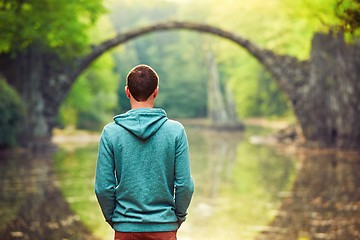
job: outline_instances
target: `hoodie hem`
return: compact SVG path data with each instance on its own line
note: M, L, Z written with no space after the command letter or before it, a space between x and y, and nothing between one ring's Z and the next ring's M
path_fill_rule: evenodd
M115 231L122 232L163 232L174 231L178 229L180 225L176 222L172 222L170 223L114 223L113 228Z

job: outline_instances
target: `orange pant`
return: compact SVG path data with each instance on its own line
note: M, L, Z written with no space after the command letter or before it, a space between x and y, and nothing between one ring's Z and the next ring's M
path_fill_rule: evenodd
M177 231L165 232L117 232L116 230L114 240L175 240L177 239L176 236Z

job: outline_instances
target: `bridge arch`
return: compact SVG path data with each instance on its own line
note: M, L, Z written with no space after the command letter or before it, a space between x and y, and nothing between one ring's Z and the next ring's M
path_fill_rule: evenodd
M210 25L197 23L183 22L172 21L172 22L159 23L118 34L117 36L94 47L92 52L80 60L78 65L73 74L74 78L77 76L83 71L96 59L101 55L108 50L128 41L149 33L160 31L166 31L179 29L183 29L205 33L211 34L231 41L245 49L261 63L272 74L283 90L287 93L294 91L292 81L292 79L296 79L299 85L305 73L300 69L302 65L306 65L306 62L299 62L296 58L289 56L276 54L270 50L260 48L255 44L245 38L235 34ZM291 100L292 94L288 94Z
M273 51L261 48L247 39L228 31L210 25L197 23L172 21L172 22L157 23L149 26L143 27L119 34L113 38L102 43L97 46L93 47L92 52L80 60L78 65L73 74L73 80L96 59L105 52L119 45L134 39L150 33L162 31L178 30L183 29L213 35L228 40L245 49L263 65L274 77L280 87L290 99L293 104L297 102L295 91L296 91L296 87L303 84L304 76L306 76L308 72L303 70L304 66L306 70L307 62L300 62L294 57L283 55L276 55Z
M247 39L228 31L205 24L173 21L171 22L159 23L118 34L115 38L108 40L93 48L92 52L80 60L72 75L74 79L95 59L107 50L132 39L151 32L180 29L184 29L211 34L227 39L245 49L253 56L273 75L274 79L289 98L298 121L301 131L307 142L312 142L319 146L360 147L360 109L357 104L360 100L360 86L357 82L360 76L360 45L354 45L346 44L342 34L335 35L331 33L327 34L315 34L313 38L311 56L309 60L301 61L294 57L286 55L279 55L270 50L261 48Z

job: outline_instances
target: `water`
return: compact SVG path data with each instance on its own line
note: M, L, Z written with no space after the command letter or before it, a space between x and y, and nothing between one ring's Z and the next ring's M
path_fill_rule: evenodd
M24 151L17 151L15 152L1 152L0 158L0 239L4 240L11 239L21 239L25 240L42 239L86 239L93 240L90 231L83 226L78 216L72 212L71 207L64 199L58 187L61 184L57 181L52 160L53 152L32 153Z
M208 131L198 131L189 129L188 133L192 160L192 171L196 186L196 190L192 204L189 210L190 214L188 221L179 232L180 239L253 239L256 233L264 227L275 215L280 204L279 193L290 189L295 175L296 163L291 157L280 154L275 150L268 147L251 145L243 134L239 133Z
M265 232L257 238L258 240L277 239L299 239L303 240L318 239L351 240L360 239L360 152L356 151L345 151L326 149L322 150L310 149L298 155L298 161L301 162L301 167L298 172L291 193L283 199L282 205L276 218L271 225L271 231Z
M196 186L187 221L183 224L178 233L178 240L245 239L251 240L274 239L360 239L360 177L358 173L360 169L360 158L358 153L329 150L316 151L312 150L292 152L278 147L249 144L249 136L256 134L264 134L267 130L259 128L248 128L245 134L237 132L223 132L187 127L190 148L192 173ZM93 187L97 150L97 141L85 144L63 144L57 152L30 156L22 153L1 154L0 160L0 239L92 239L91 234L101 239L113 239L113 232L104 221L94 195Z
M187 132L189 140L192 172L196 187L194 197L190 207L188 220L182 226L178 234L179 240L194 239L235 239L239 236L243 239L252 239L259 230L263 229L276 214L281 202L281 193L290 190L296 171L296 162L292 157L282 154L271 148L263 146L251 145L242 133L220 132L188 127ZM63 150L56 155L56 167L61 186L66 198L77 213L89 228L93 229L97 236L101 236L105 239L110 239L113 233L104 222L93 193L93 183L97 144L69 151Z

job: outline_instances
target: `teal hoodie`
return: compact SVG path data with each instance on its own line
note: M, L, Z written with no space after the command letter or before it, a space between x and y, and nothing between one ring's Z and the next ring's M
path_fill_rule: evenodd
M156 232L177 230L186 217L188 208L193 194L194 186L190 173L190 164L188 144L184 127L178 122L168 119L164 110L156 108L133 109L123 114L114 117L114 122L105 126L100 139L95 181L95 192L106 221L117 231L124 232Z

